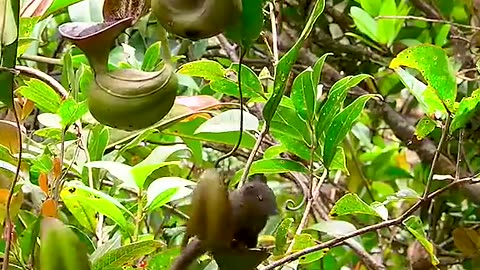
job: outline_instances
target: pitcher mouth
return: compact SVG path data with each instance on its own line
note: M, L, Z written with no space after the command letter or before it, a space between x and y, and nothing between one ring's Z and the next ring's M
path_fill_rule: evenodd
M68 39L75 40L81 40L90 38L98 35L111 29L119 25L125 25L123 28L127 27L132 23L133 19L132 17L128 17L117 21L99 22L71 22L65 23L59 26L58 30L62 36Z

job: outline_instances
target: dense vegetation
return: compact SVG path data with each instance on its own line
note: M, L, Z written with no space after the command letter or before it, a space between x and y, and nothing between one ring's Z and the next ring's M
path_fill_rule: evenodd
M195 259L191 269L348 269L479 269L480 250L478 173L480 169L477 105L480 101L478 54L480 1L420 0L225 0L185 1L151 0L0 0L0 205L2 269L168 269L180 255L191 231L209 245L228 245L247 240L249 249L232 249L230 254L207 252ZM234 216L247 202L232 199L252 177L262 176L275 195L276 211L269 205L250 212L263 214L253 236L225 238L231 229L228 220L250 220ZM220 174L201 190L195 189L204 170L213 169ZM250 195L263 202L269 192ZM230 198L223 188L223 180L232 194ZM186 230L191 222L201 227Z

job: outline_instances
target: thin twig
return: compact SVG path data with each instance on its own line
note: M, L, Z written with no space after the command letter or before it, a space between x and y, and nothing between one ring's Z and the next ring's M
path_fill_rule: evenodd
M221 46L226 52L230 59L235 62L239 62L240 60L234 47L229 43L227 39L223 34L219 34L217 37L218 40Z
M245 182L248 176L249 171L254 159L257 152L260 147L261 143L262 142L264 137L268 134L269 129L267 124L265 124L258 138L257 139L256 143L250 154L248 159L245 165L245 168L242 174L241 178L239 182L239 187L241 187Z
M440 153L446 138L446 135L448 132L450 124L450 119L451 119L450 115L448 115L443 128L442 130L442 134L437 147L436 151L435 151L427 181L423 196L422 197L424 200L428 196L432 181L434 172L434 168L440 155Z
M462 128L460 131L459 136L458 147L457 156L456 169L455 176L455 180L458 180L460 177L460 164L462 157L462 150L463 146L464 132L465 130Z
M272 2L268 2L271 23L272 35L272 43L273 57L274 59L273 64L276 66L278 62L279 58L278 45L278 36L276 23L275 12L275 7L273 3Z
M42 56L36 55L24 54L19 57L19 58L24 60L31 61L53 65L63 66L63 61L60 59Z

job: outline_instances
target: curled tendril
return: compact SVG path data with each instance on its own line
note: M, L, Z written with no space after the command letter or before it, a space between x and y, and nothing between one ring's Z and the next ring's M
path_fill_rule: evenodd
M293 200L289 199L286 201L285 205L285 209L291 211L296 211L303 207L305 204L307 198L304 194L304 196L302 200L299 205L295 206L295 202Z
M289 199L285 202L285 209L289 211L296 211L303 207L305 204L307 200L308 196L308 192L309 192L308 188L304 187L300 181L294 177L293 180L293 181L302 192L303 197L302 200L299 205L295 206L295 202L293 200Z

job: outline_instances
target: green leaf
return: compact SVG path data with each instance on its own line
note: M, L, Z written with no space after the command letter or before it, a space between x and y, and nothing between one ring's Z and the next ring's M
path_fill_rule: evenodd
M315 95L316 93L316 86L320 83L321 75L322 70L327 57L331 55L333 55L333 53L326 53L320 57L315 63L313 67L312 80L313 84L315 87Z
M417 124L415 130L415 134L419 140L421 140L428 136L435 128L436 126L436 122L429 118L422 118Z
M382 0L359 0L360 3L362 8L366 11L372 16L375 17L379 15L380 9L382 5Z
M435 42L434 40L435 45L442 47L443 46L448 43L451 26L450 24L442 24L444 25L440 25L440 27L437 31L437 35L435 37Z
M329 214L333 217L346 215L357 214L364 214L368 215L381 217L372 207L367 204L356 194L352 193L348 193L339 199L335 204L331 210Z
M295 236L294 245L292 249L292 251L296 252L316 245L316 243L312 236L309 234L301 234ZM310 253L301 257L300 256L299 263L302 264L306 264L314 262L321 259L328 251L328 249L323 249L318 251Z
M19 248L20 247L22 251L22 258L27 261L33 252L40 232L40 228L41 220L39 217L32 222L28 224L27 225L27 226L18 237Z
M457 90L455 75L452 67L448 59L447 53L440 47L429 44L424 44L417 46L408 48L399 53L390 63L390 68L395 69L401 66L405 66L419 70L430 87L434 89L436 93L450 111L454 111L454 106Z
M350 15L351 15L355 24L359 30L361 32L365 34L371 39L376 42L380 42L380 38L378 36L378 27L377 23L368 13L363 10L355 6L350 8Z
M169 269L169 267L173 264L174 260L178 257L181 251L180 247L175 247L177 248L164 249L160 252L152 256L148 263L149 268L147 268L151 270L158 269Z
M452 133L457 129L465 127L466 124L471 118L475 113L477 111L478 105L480 102L480 89L476 89L478 90L473 91L470 97L464 97L460 102L458 108L455 113L452 123L450 127L450 133Z
M300 163L287 159L276 158L272 159L264 159L253 162L249 171L248 176L255 174L266 174L285 173L294 171L296 172L307 173L308 169ZM240 169L230 181L230 185L235 185L239 181L241 176L243 172L243 169Z
M63 53L62 60L62 67L61 82L62 86L70 92L76 97L76 96L78 89L75 89L74 85L75 79L75 72L73 66L71 51L71 49L69 46L64 54ZM76 98L74 99L77 100Z
M299 140L303 140L307 143L310 144L311 137L307 124L296 112L293 108L289 108L282 106L277 107L277 112L272 120L271 127L271 131L275 130L279 133L287 135Z
M211 133L206 133L194 134L194 132L198 127L202 123L206 121L205 119L197 118L191 121L176 123L175 125L168 129L162 131L163 134L177 136L183 139L189 139L197 141L201 141L203 143L218 143L232 146L238 142L238 132ZM256 142L255 138L249 133L244 133L241 143L242 148L252 149Z
M402 82L413 96L416 98L420 105L427 115L432 116L438 113L443 115L447 115L447 111L440 98L435 92L434 88L427 86L403 69L401 68L396 68L395 70L399 77Z
M79 189L85 191L92 196L97 199L99 199L105 201L114 205L119 209L128 214L129 216L134 217L134 215L118 201L114 198L102 192L89 187L80 182L75 180L76 181L71 181L65 184L65 188L70 188ZM80 194L81 195L84 193Z
M348 172L347 166L346 163L346 158L345 153L343 148L339 147L337 147L335 155L332 161L330 166L330 170L338 170L346 172Z
M150 72L155 71L162 59L161 56L161 42L160 41L153 43L146 51L144 57L142 65L142 70Z
M70 188L63 188L60 194L62 201L78 222L82 226L87 229L91 233L95 233L97 224L96 212L94 208L91 207L87 204L83 204L80 198L87 197L91 197L91 195L84 190L78 189L73 190Z
M148 255L165 245L159 241L155 240L146 240L138 242L131 243L110 251L105 254L94 263L93 268L95 270L112 270L121 269L124 264L133 262L144 256Z
M217 92L236 97L239 97L238 85L237 80L234 81L226 76L230 72L226 69L218 62L209 60L200 60L187 63L181 66L178 71L179 74L202 78L209 81L211 89ZM243 98L257 97L261 97L261 93L259 93L258 85L255 82L255 74L254 74L243 66L242 71L242 86L247 86L242 88ZM234 69L237 73L238 67Z
M37 17L28 18L24 17L21 17L20 20L19 36L18 41L18 50L17 54L19 55L23 55L32 44L34 41L38 41L38 39L33 37L32 34L33 31L35 26L39 20L41 18Z
M102 125L96 125L90 130L87 140L87 145L90 161L97 161L102 159L104 153L109 141L110 136L109 129Z
M118 154L119 156L123 154L124 152L137 146L144 140L154 133L158 132L158 130L154 128L148 128L144 130L134 138L120 148Z
M331 126L333 120L336 115L342 108L349 89L357 85L366 78L370 77L372 76L364 74L360 74L355 76L348 76L341 79L334 84L328 93L327 100L321 108L317 118L318 120L316 127L315 127L317 138L322 138L322 134L326 132L327 128Z
M434 266L439 264L439 261L435 255L434 247L433 247L432 243L428 240L424 230L422 222L419 217L415 216L410 216L401 223L407 228L407 229L420 243L430 255L431 259L431 262Z
M90 270L90 264L85 246L78 238L72 230L64 225L60 220L48 217L41 220L41 228L40 263L40 269L45 270L56 270L60 269L77 270Z
M288 236L289 230L294 220L293 218L285 218L280 224L277 228L277 229L275 233L275 248L273 254L276 255L280 255L284 253L286 249L287 245Z
M13 6L11 0L2 1L2 9L0 9L0 24L0 48L10 45L15 42L18 36L18 32L17 21L13 10ZM0 57L2 54L0 51Z
M176 200L182 199L190 195L193 190L191 188L187 188L187 186L194 186L197 184L192 181L177 177L164 177L154 180L149 186L147 190L147 202L146 206L149 211L153 211L169 202Z
M84 166L88 167L104 169L121 181L122 181L121 187L126 187L136 192L139 190L137 185L131 172L132 168L131 166L119 162L109 161L93 161L88 163L84 164Z
M200 77L210 81L219 80L217 79L225 78L226 74L226 71L221 64L215 61L209 60L201 60L189 62L183 65L179 68L178 73L195 77Z
M259 96L264 96L264 92L262 84L260 80L253 70L247 66L242 64L241 72L242 72L241 76L242 88L242 94L244 90L248 93L255 93ZM229 69L234 71L237 75L238 77L238 70L239 64L235 63L231 65ZM237 89L238 87L238 82L237 84Z
M159 146L154 149L143 161L137 164L131 169L131 173L137 186L142 189L147 178L150 174L159 168L173 164L179 163L172 161L167 163L167 159L173 154L179 151L185 151L185 150L189 152L189 149L186 145L180 144L179 145L165 146Z
M352 224L348 222L339 220L328 220L326 221L322 221L311 226L306 228L305 230L313 230L325 233L333 237L337 238L356 231L356 227ZM361 243L362 243L361 238L358 236L346 240L348 244L355 246L360 250L365 250Z
M37 107L41 110L45 112L51 113L55 113L59 108L62 101L60 96L49 86L45 83L37 79L33 78L28 81L25 81L26 85L19 87L17 91L23 96L28 99L34 102Z
M316 85L313 84L312 78L313 70L309 67L298 75L295 79L292 86L291 93L291 98L297 112L300 117L309 123L312 120L314 111L315 103Z
M257 0L242 0L242 13L237 23L231 26L228 26L225 32L226 37L231 39L242 46L244 48L249 48L259 37L264 24L263 19L263 7L265 1Z
M377 30L377 36L380 40L380 43L386 45L390 47L393 42L398 34L396 26L398 22L397 20L389 19L379 19L377 22L378 27ZM395 0L383 0L381 6L379 16L397 16L397 8Z
M87 102L86 100L79 103L78 103L74 100L72 98L68 98L62 102L57 112L57 113L61 118L61 123L63 127L67 127L69 126L79 119L88 112L88 107Z
M268 126L269 125L283 97L289 74L293 66L297 59L299 52L308 36L310 35L316 21L323 11L325 6L325 0L317 0L305 26L300 36L294 45L279 61L276 68L276 73L274 81L274 88L273 93L265 105L263 111L263 116Z
M234 131L239 132L240 122L240 109L231 109L223 112L217 115L203 123L198 127L194 134L203 133L213 133L230 132ZM247 111L243 111L243 131L254 130L254 131L258 130L259 120L253 115Z
M323 157L324 161L324 165L329 168L333 159L335 155L337 146L343 141L347 134L351 129L354 124L361 113L367 101L375 95L365 95L358 98L344 109L343 111L336 115L326 133L326 137L324 147Z
M43 16L44 18L47 17L52 14L59 11L60 10L65 8L78 2L83 1L81 0L54 0L47 10Z

